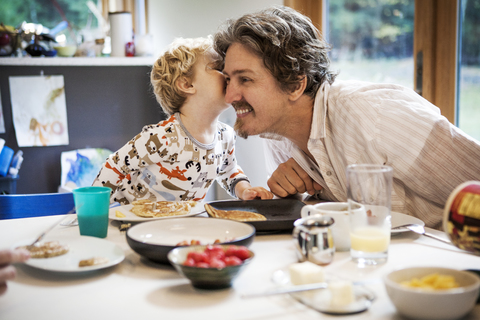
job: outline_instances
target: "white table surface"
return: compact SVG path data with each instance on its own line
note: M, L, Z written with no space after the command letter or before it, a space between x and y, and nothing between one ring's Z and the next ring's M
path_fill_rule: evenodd
M214 291L195 289L171 267L148 261L131 250L126 241L125 234L118 231L118 222L110 221L107 239L117 244L124 250L126 257L122 263L111 268L83 273L66 274L41 270L17 263L17 276L15 280L8 282L8 290L0 299L0 320L21 319L70 319L189 319L273 319L277 320L290 319L403 319L396 311L389 299L381 280L368 286L378 297L368 311L358 314L346 316L333 316L320 313L305 306L288 295L283 295L244 299L240 297L242 293L256 292L274 287L271 278L274 271L285 268L296 260L291 234L257 235L250 249L255 252L255 259L235 281L232 288ZM464 253L447 244L408 232L392 237L388 262L381 266L359 269L351 260L348 252L336 252L334 262L325 267L327 273L353 280L379 279L393 269L405 266L439 266L460 269L480 269L480 257ZM0 220L0 249L8 248L22 240L33 238L59 218L58 216L7 220ZM79 234L78 227L57 227L51 232L51 236ZM480 304L474 309L465 319L480 319ZM440 231L428 230L436 234L443 235Z

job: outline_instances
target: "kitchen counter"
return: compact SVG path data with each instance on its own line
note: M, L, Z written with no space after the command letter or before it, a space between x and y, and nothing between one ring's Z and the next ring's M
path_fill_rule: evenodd
M0 66L150 66L154 63L155 59L154 57L96 57L92 58L86 57L24 57L20 58L14 57L0 57Z

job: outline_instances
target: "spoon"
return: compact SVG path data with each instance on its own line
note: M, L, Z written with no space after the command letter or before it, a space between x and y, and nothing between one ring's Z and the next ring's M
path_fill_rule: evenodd
M451 241L447 240L429 233L427 233L422 225L414 224L408 224L404 225L398 226L392 229L398 229L405 228L409 230L418 234L426 236L445 243L452 245Z

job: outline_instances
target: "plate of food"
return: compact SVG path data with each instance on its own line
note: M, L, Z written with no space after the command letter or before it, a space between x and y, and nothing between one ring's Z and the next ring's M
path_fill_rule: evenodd
M107 268L118 264L124 260L125 255L122 249L115 244L107 240L88 236L56 236L53 238L47 237L30 249L31 258L24 263L27 265L36 268L50 271L61 272L83 272ZM30 239L21 242L13 246L13 248L24 247L24 248L32 243L34 239Z
M109 218L113 220L135 222L156 220L180 217L194 216L206 212L203 203L195 201L161 201L139 200L127 205L122 205L109 208Z
M205 204L205 209L210 217L227 219L245 222L254 226L257 232L262 232L283 231L292 230L294 221L301 218L300 210L305 204L299 200L291 199L269 199L267 200L238 200L216 201Z
M359 313L367 310L376 298L375 293L369 289L361 282L352 282L330 274L325 273L324 268L308 261L301 263L295 263L291 265L286 269L276 270L272 276L272 280L282 292L291 291L290 295L300 302L314 309L323 313L337 315L345 315ZM298 288L317 285L320 289L294 292Z

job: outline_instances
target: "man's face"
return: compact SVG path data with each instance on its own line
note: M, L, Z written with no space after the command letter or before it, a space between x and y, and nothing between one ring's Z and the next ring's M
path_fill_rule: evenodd
M280 89L277 81L265 67L261 58L245 46L239 43L234 43L227 49L225 60L225 66L223 72L225 76L227 85L225 99L226 102L232 104L236 111L237 119L234 127L240 137L246 138L251 135L257 135L263 133L273 133L282 134L282 129L287 116L285 112L286 105L288 101L288 95Z

